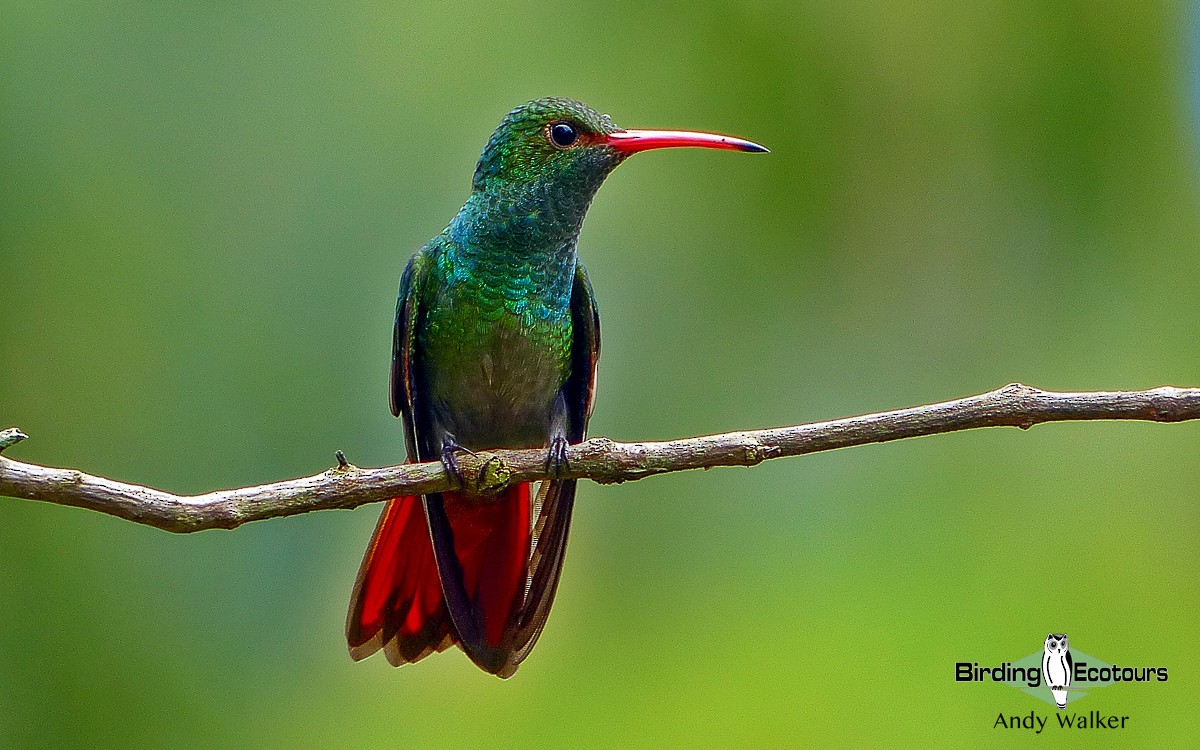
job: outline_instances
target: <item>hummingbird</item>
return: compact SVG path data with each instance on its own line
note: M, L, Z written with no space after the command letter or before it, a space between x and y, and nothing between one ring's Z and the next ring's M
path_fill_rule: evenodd
M411 257L401 277L393 335L390 387L391 411L403 420L408 462L440 460L459 486L463 486L456 455L459 451L546 448L548 470L558 474L566 465L567 445L583 441L593 406L600 344L598 311L587 273L577 257L577 241L587 209L605 177L631 154L652 149L687 146L765 153L765 147L732 136L690 131L626 130L579 101L547 97L515 107L493 132L477 164L468 201L446 227ZM574 478L542 481L535 493L530 483L517 484L490 496L454 491L393 498L384 508L362 562L352 594L347 623L350 656L357 661L383 649L389 662L398 667L457 644L478 667L503 679L511 676L530 652L543 629L560 579L576 489Z

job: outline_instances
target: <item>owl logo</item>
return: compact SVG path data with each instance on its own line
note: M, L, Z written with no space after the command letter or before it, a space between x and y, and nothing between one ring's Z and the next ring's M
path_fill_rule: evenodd
M1067 689L1071 683L1073 664L1070 652L1067 634L1051 634L1047 635L1044 646L1044 652L1042 660L1042 671L1043 681L1050 690L1057 706L1061 710L1065 709L1067 704Z

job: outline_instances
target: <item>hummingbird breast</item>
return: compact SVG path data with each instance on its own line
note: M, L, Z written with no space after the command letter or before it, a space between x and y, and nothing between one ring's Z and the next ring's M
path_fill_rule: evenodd
M572 334L569 281L574 273L573 251L568 264L553 263L554 258L529 259L507 258L483 268L474 263L466 274L461 259L444 258L437 264L443 271L417 334L434 431L452 434L458 444L473 449L542 447L551 436L555 402L569 371Z

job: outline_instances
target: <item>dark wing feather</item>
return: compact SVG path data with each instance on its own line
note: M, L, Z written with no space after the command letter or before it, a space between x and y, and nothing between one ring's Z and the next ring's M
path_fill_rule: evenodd
M529 573L530 585L513 637L512 654L509 659L510 675L534 646L546 622L556 591L562 568L576 489L576 480L556 480L542 483L535 506L536 519ZM600 331L599 316L590 282L583 264L577 264L571 299L571 310L574 335L572 350L571 370L563 389L568 415L568 440L572 443L582 442L586 435L586 425L593 409L597 366L600 350Z
M582 442L586 435L586 427L594 406L597 366L600 353L600 319L591 284L583 264L577 264L571 302L571 307L574 332L571 373L563 389L568 407L568 415L571 421L568 437L571 443Z
M418 399L417 384L419 379L417 375L416 333L420 314L420 298L423 285L428 272L429 258L424 248L410 258L401 277L393 335L392 359L389 394L391 410L394 416L402 417L409 461L421 460L417 438L416 411L414 407Z

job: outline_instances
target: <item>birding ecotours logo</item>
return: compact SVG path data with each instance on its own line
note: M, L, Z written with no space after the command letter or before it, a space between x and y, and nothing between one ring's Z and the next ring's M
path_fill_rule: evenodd
M1167 666L1133 666L1108 663L1070 646L1068 634L1050 632L1045 638L1041 648L1020 659L993 664L982 664L977 661L960 661L955 663L955 682L993 682L1007 685L1057 708L1056 719L1060 728L1127 728L1129 716L1105 715L1095 710L1086 714L1067 711L1068 706L1084 698L1096 689L1120 683L1166 683L1169 677ZM1052 725L1048 717L1035 713L1010 715L1001 710L993 724L994 728L1033 729L1038 734L1048 725Z

